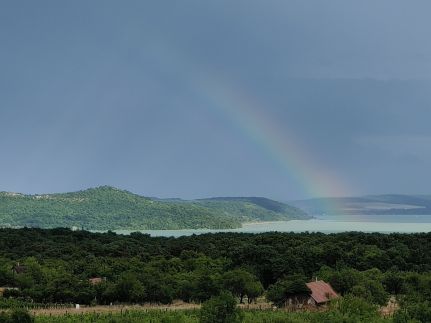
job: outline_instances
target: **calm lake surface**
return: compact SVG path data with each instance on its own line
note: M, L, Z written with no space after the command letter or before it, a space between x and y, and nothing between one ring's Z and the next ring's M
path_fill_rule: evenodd
M333 233L351 231L376 232L389 233L398 232L402 233L431 232L431 215L385 215L337 216L324 215L310 220L298 220L260 223L244 224L242 228L222 230L210 230L206 229L192 230L142 230L141 232L155 236L176 237L197 234L223 232L236 232L257 233L277 231L282 232L312 232ZM120 234L129 234L134 231L120 230L115 231Z

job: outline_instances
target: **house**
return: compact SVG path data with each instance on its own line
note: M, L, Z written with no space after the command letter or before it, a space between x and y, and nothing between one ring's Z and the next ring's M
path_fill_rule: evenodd
M309 299L307 303L310 305L314 305L319 306L323 305L327 303L331 300L339 297L338 295L329 284L321 280L317 280L306 284L309 289L311 290L311 294Z
M305 284L311 292L305 293L300 293L291 295L286 301L285 305L291 307L302 308L305 306L321 306L327 304L331 300L339 297L329 284L321 280L320 281L316 279L317 280Z

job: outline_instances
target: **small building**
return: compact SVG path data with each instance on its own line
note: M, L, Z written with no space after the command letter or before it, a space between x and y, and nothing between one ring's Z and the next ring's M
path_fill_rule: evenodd
M321 280L315 280L317 281L310 282L306 284L309 289L311 290L311 294L309 299L308 302L309 305L314 305L319 306L323 305L327 303L331 300L339 297L339 296L333 289L330 284L327 283Z
M305 293L300 293L292 295L286 300L285 306L297 308L302 308L305 306L321 306L327 304L331 300L339 297L338 295L329 284L323 281L316 280L305 284L309 288L309 292Z

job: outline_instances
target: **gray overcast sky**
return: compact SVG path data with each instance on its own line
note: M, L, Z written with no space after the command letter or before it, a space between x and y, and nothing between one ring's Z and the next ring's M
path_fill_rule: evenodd
M0 190L36 193L68 191L107 184L149 196L193 198L211 196L259 195L283 200L310 197L309 186L321 185L320 195L344 195L386 193L430 193L431 171L431 82L430 1L364 0L320 0L114 1L5 1L0 3ZM295 143L296 150L282 144L267 152L272 140ZM227 89L235 95L238 90L249 99L243 102L224 95ZM277 134L268 134L268 125L277 126ZM324 191L334 183L345 189ZM323 183L314 175L323 173L327 179ZM255 116L251 125L247 115ZM249 111L246 101L254 103Z

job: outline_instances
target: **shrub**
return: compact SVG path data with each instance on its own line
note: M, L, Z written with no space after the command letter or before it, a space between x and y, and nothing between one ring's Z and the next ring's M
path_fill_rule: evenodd
M213 297L209 300L203 303L200 313L200 323L238 323L243 321L243 314L239 308L237 308L237 304L236 300L232 294L228 293L223 293L218 296Z

